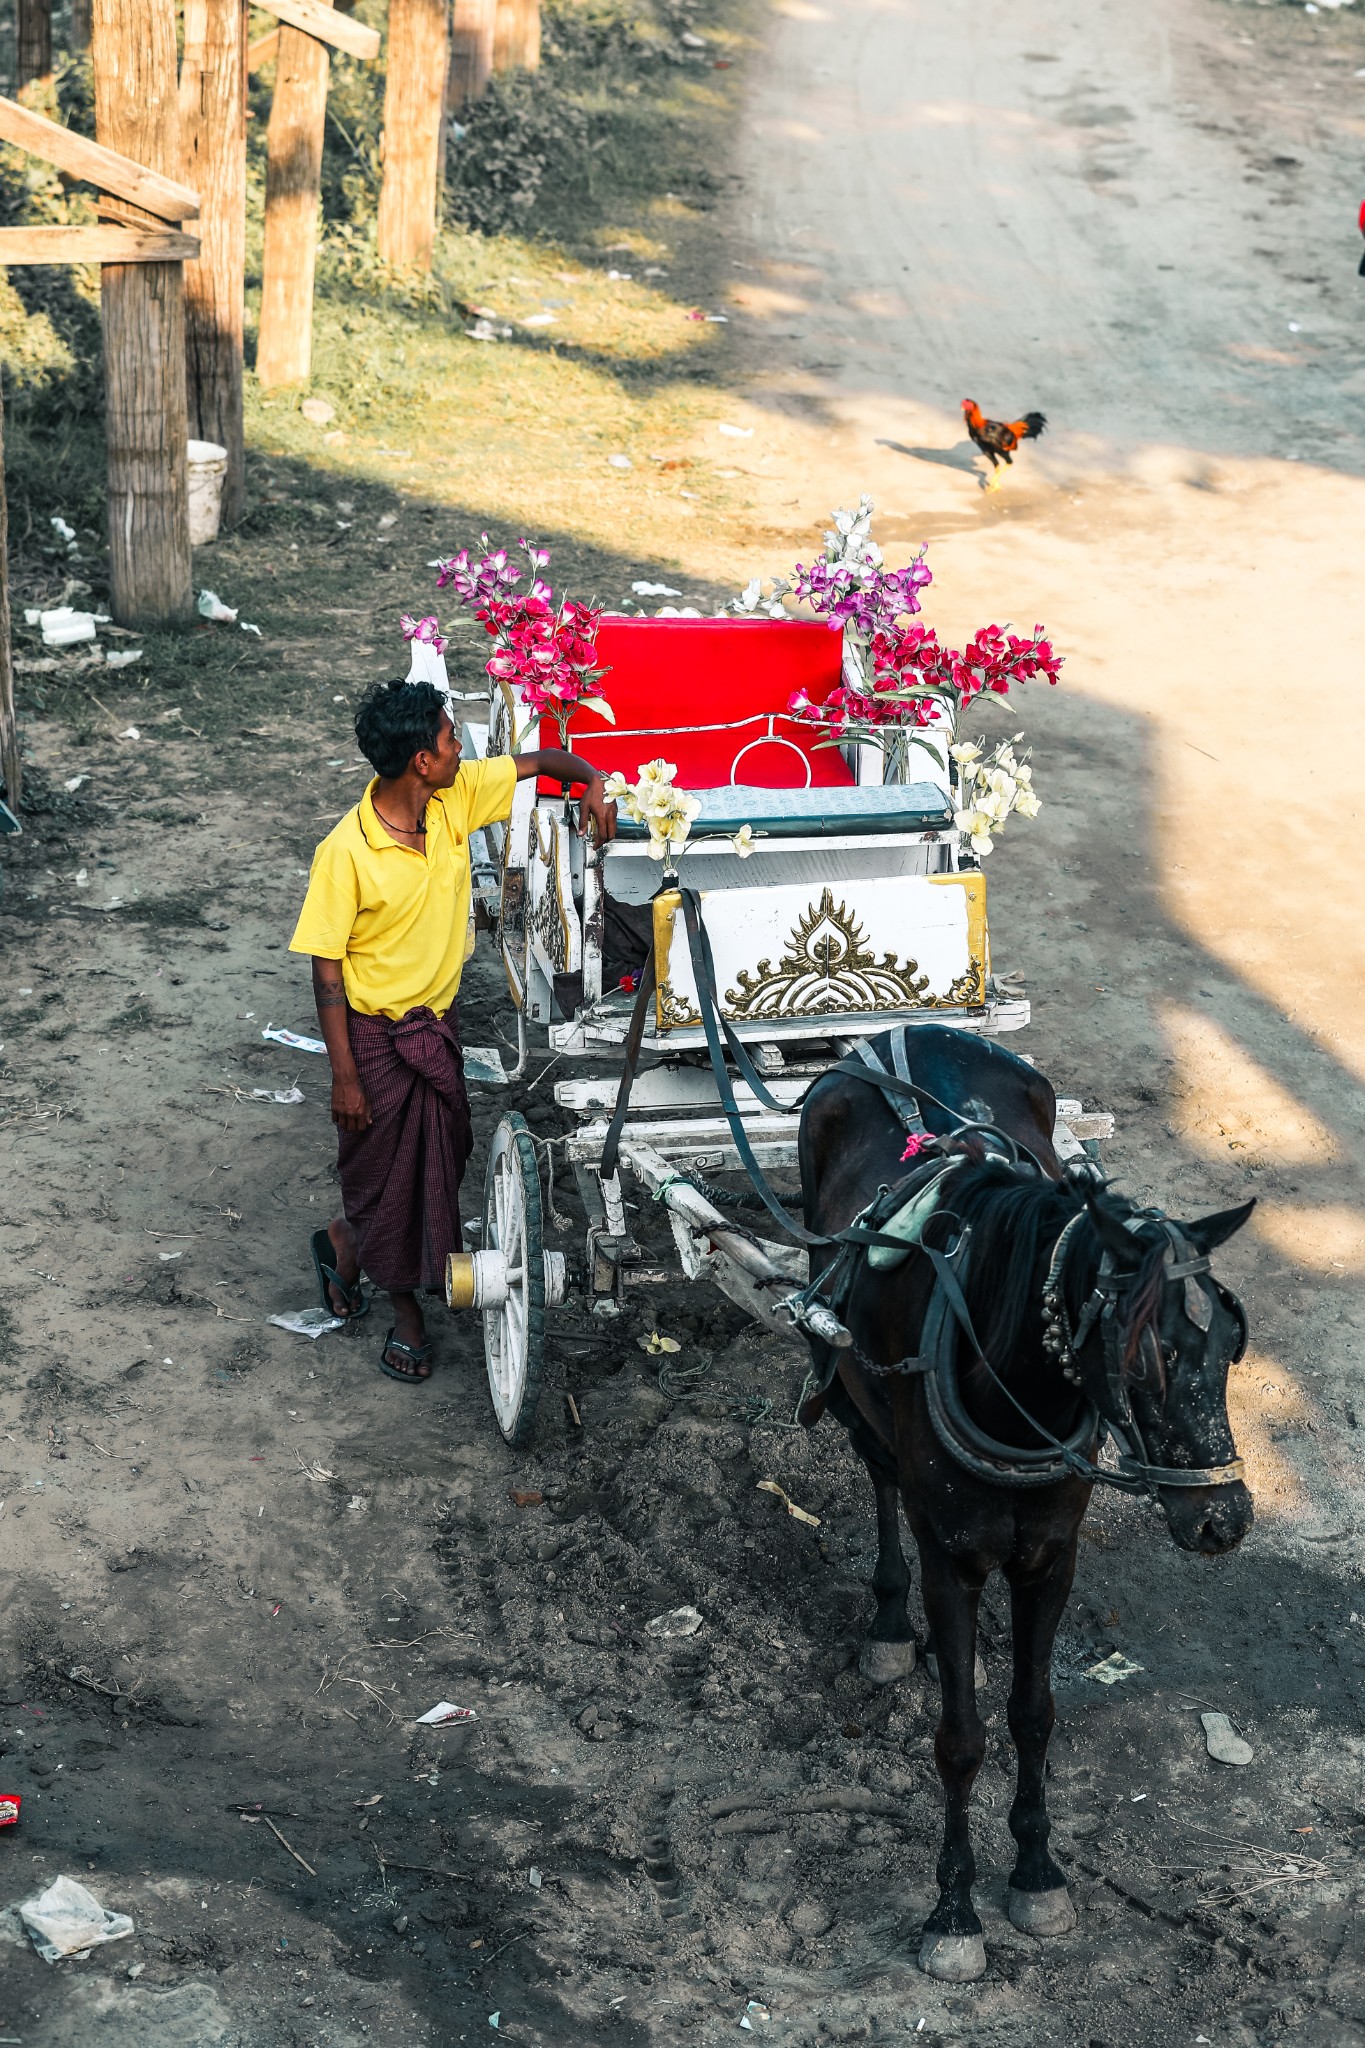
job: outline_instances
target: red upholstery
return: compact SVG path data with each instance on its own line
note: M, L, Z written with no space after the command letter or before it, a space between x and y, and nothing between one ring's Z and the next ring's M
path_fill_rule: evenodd
M568 742L606 773L619 769L633 781L640 764L660 755L676 764L678 785L693 789L720 787L735 782L766 788L805 787L813 787L848 786L853 779L838 749L819 745L820 732L785 715L792 692L803 688L812 700L822 703L841 678L842 634L816 621L603 618L597 640L602 693L616 715L614 728L588 710L574 714ZM540 744L549 748L559 743L555 721L548 717L541 721Z

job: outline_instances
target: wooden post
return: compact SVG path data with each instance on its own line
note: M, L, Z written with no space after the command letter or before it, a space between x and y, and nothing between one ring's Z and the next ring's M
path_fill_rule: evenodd
M222 504L223 526L233 526L245 510L243 371L245 220L247 0L184 0L184 42L180 87L180 109L186 180L200 194L201 257L184 265L188 429L191 437L224 446L228 457Z
M446 21L448 0L391 0L384 117L383 176L378 215L378 251L383 260L396 265L431 269L444 121L444 98L449 52Z
M51 0L16 0L16 58L17 78L20 89L34 80L48 76L52 69Z
M452 51L447 83L446 114L453 114L482 96L492 73L497 0L453 0L452 33Z
M275 82L268 132L262 292L256 367L263 388L306 382L311 372L312 310L329 59L326 44L286 23L280 27Z
M112 610L121 624L149 627L187 620L192 612L191 563L188 527L184 301L181 263L104 264L101 276ZM97 141L173 178L180 173L174 0L93 0L92 35ZM158 224L124 202L120 217Z
M534 70L539 68L541 48L541 0L497 0L493 58L493 70L499 73L517 69Z
M7 510L4 479L3 441L3 397L0 393L0 781L4 782L9 806L18 809L22 793L22 770L13 686L10 613L8 591L7 532Z
M71 0L69 22L70 49L78 51L89 47L91 36L91 0Z

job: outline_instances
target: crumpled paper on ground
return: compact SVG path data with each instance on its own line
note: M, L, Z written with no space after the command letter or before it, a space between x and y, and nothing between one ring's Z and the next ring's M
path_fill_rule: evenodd
M17 1909L40 1955L50 1963L67 1956L82 1954L97 1945L129 1936L135 1931L131 1917L106 1910L82 1884L61 1875L38 1896L20 1903Z

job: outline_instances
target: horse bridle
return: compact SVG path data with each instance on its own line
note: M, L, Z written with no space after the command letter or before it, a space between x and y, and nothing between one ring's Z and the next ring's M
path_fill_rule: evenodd
M1117 1475L1095 1466L1095 1476L1112 1484L1127 1483L1130 1490L1154 1492L1159 1487L1205 1487L1236 1483L1245 1476L1239 1457L1215 1466L1182 1468L1160 1467L1151 1462L1129 1397L1120 1306L1134 1276L1122 1275L1111 1248L1103 1246L1097 1275L1073 1330L1064 1293L1063 1273L1071 1236L1087 1212L1083 1209L1065 1225L1054 1247L1043 1292L1043 1349L1059 1363L1064 1379L1081 1388L1085 1383L1079 1355L1098 1326L1104 1375L1098 1396L1090 1394L1091 1407L1120 1447ZM1161 1210L1145 1209L1128 1218L1124 1227L1136 1235L1147 1221L1158 1224L1166 1238L1162 1283L1184 1282L1184 1312L1196 1328L1206 1332L1212 1324L1211 1288L1239 1326L1240 1338L1232 1363L1244 1356L1248 1335L1247 1317L1239 1298L1211 1275L1211 1263ZM1125 1438L1131 1438L1139 1455L1131 1452Z

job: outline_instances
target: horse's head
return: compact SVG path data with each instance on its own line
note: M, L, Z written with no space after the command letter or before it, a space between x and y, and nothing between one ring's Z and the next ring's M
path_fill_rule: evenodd
M1248 1325L1239 1300L1208 1270L1208 1256L1246 1223L1255 1202L1185 1223L1153 1211L1134 1211L1091 1183L1080 1188L1099 1243L1100 1265L1094 1291L1076 1323L1075 1371L1105 1417L1121 1429L1138 1461L1159 1470L1209 1471L1208 1485L1155 1485L1172 1534L1180 1547L1216 1556L1235 1547L1251 1528L1252 1499L1240 1477L1218 1478L1237 1458L1226 1406L1227 1372L1245 1349ZM1101 1296L1104 1305L1092 1315L1089 1306Z

